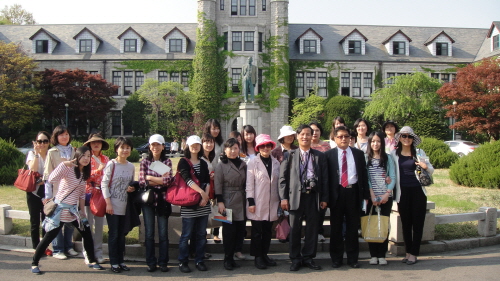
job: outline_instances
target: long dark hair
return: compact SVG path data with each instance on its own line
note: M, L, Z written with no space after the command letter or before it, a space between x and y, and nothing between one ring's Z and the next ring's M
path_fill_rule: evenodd
M225 152L225 149L234 146L236 143L240 148L241 150L240 144L236 138L229 138L224 144L222 156L221 154L220 159L224 164L228 163L228 158Z
M256 145L255 137L257 136L256 131L253 126L249 125L245 125L242 130L241 132L242 142L240 149L245 155L249 155L248 152L247 148L247 144L244 137L245 136L245 132L249 134L251 133L254 134L254 139L252 143L254 149Z
M374 154L374 153L371 147L371 143L374 136L378 136L381 142L379 154L380 154L380 158L379 167L383 167L385 169L387 165L388 157L385 151L385 144L384 133L383 133L379 131L374 131L369 135L368 140L367 151L368 161L368 165L372 167L372 161Z
M220 123L215 119L209 119L205 124L203 128L203 133L207 133L211 135L211 131L210 133L211 127L214 127L219 128L220 131L218 136L215 138L214 138L216 143L219 145L222 145L223 141Z
M58 140L58 136L66 132L69 134L69 140L67 145L69 145L71 143L72 139L71 134L67 127L62 125L58 125L53 131L50 141L53 146L55 146L59 144Z
M361 122L364 122L366 124L367 130L366 134L368 135L370 133L371 129L369 122L365 119L361 118L358 118L355 122L353 126L354 131L356 132L356 136L358 136L357 129L357 128Z
M83 167L82 172L83 170L83 175L81 174L79 166L80 166L80 162L79 164L80 159L84 156L87 151L90 151L90 147L86 146L82 146L77 149L73 159L77 159L77 165L78 166L74 167L75 174L78 179L82 176L83 176L82 180L86 180L89 179L91 171L91 167L90 163L87 165Z
M202 144L202 148L204 142L211 141L215 143L215 139L212 135L208 133L204 133L202 139L201 138ZM213 150L209 152L208 158L209 162L213 162L212 161L215 157L215 146Z

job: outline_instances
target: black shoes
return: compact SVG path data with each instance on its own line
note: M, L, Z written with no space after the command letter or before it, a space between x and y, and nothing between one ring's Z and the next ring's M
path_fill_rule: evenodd
M277 265L276 261L270 258L266 255L264 255L263 258L266 265L267 266L277 266Z
M130 271L130 267L129 269L126 265L122 264L124 265L119 265L119 268L123 271Z
M155 272L157 270L157 266L155 265L148 265L147 271L150 272Z
M316 264L315 263L313 260L308 260L310 261L303 261L303 266L306 266L310 268L310 269L317 270L321 270L322 268L322 267Z
M111 266L111 271L115 273L121 273L122 271L120 267L118 266L119 267Z
M340 262L333 262L332 267L335 268L340 268L342 265L342 263Z
M292 262L292 263L290 267L290 271L297 271L299 270L301 266L301 262Z
M360 264L358 263L348 263L348 267L349 266L352 268L360 268Z
M413 261L407 260L406 264L409 265L413 265L417 263L417 257L415 257L415 261Z
M196 268L200 271L207 271L207 268L205 264L203 263L205 262L200 262L196 264Z
M192 271L191 270L189 267L187 262L181 262L183 263L179 263L179 267L180 271L184 273L188 273Z
M168 266L166 265L161 265L160 268L161 272L168 272L169 270Z
M407 258L403 258L402 261L402 263L407 263L408 259Z
M234 261L228 260L224 260L224 268L227 270L232 270L234 269L233 262Z
M262 257L255 257L255 262L254 260L255 266L256 268L261 269L267 269L267 266L264 258Z

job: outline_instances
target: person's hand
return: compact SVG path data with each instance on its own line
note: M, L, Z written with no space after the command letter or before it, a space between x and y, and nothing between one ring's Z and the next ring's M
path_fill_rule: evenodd
M35 141L32 141L35 155L36 155L40 154L41 150L41 145L43 144L39 144Z
M255 204L254 206L250 206L248 207L248 211L251 213L255 213L256 208Z
M107 204L106 207L106 213L112 215L114 214L114 212L112 204Z
M284 211L288 211L289 210L289 206L288 201L287 199L283 199L282 201L281 199L281 207Z
M128 193L133 192L135 191L135 187L133 186L128 186L127 188L127 192L130 192Z
M203 192L200 192L200 194L202 197L201 202L200 200L199 206L203 207L204 206L209 202L209 197L205 191L201 191Z
M86 214L84 210L82 209L79 210L80 219L82 219L86 218Z
M221 214L222 215L226 210L225 206L223 202L218 202L218 208L219 214Z
M326 209L328 205L326 202L320 202L320 208L322 209Z
M381 198L380 204L379 205L387 203L390 193L388 193L386 192Z
M65 166L69 167L71 168L79 166L77 164L77 160L76 158L74 159L69 161L65 161L63 162Z
M373 197L371 198L372 202L373 207L374 206L378 206L379 202L376 201L376 197Z
M423 161L419 161L421 162L416 162L416 165L418 165L425 170L427 169L427 164Z
M171 171L167 172L166 173L161 176L163 177L168 177L172 174L169 172Z
M106 165L102 163L98 166L97 171L101 171L104 170L104 169Z
M210 175L210 177L213 181L214 177L214 172L211 172Z
M385 180L386 185L387 184L391 184L392 180L388 175Z

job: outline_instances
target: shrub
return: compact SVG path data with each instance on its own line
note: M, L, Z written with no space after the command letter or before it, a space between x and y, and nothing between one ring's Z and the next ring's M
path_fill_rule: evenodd
M405 125L409 126L421 137L428 137L435 138L441 140L445 140L449 138L450 133L449 129L445 123L443 118L439 112L435 111L428 111L416 115L410 120L405 123Z
M500 141L494 141L496 142L483 144L472 152L456 161L450 168L450 179L457 184L472 187L479 187L500 189L500 156Z
M422 143L417 147L424 150L434 168L449 168L451 164L455 162L460 157L456 153L452 152L448 145L446 145L443 141L436 139L432 138L428 138L422 137Z
M354 124L355 120L361 117L361 112L364 107L364 102L358 99L344 96L335 96L328 100L324 108L325 115L324 119L325 121L323 126L325 131L329 133L332 126L332 123L335 117L339 116L343 117L346 123L345 125L351 128Z
M22 168L25 162L25 155L18 150L17 149L13 141L8 141L0 138L0 163L3 163L0 167L0 184L11 185L15 182L18 174L18 169Z
M107 150L102 151L102 153L112 159L116 158L116 154L114 151L114 144L116 139L114 138L109 138L104 140L109 144L109 149ZM134 149L131 153L127 160L131 162L137 162L140 160L140 156L138 152ZM73 141L71 143L73 147L79 147L83 145L83 142Z

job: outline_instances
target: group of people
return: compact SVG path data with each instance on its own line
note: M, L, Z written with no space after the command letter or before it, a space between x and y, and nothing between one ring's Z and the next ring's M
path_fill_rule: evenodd
M200 202L192 206L181 207L182 231L179 243L178 265L181 272L190 273L189 256L194 257L195 268L200 271L208 270L204 260L211 255L205 251L209 215L215 211L224 216L230 210L232 214L232 223L222 222L222 240L218 228L214 229L214 242L222 242L224 250L223 267L228 271L239 267L234 258L246 259L242 252L247 220L251 222L250 255L255 257L254 264L257 269L264 269L277 264L269 255L273 224L285 213L289 214L290 229L289 242L290 271L298 271L302 266L317 270L322 268L314 262L318 241L324 241L324 223L326 209L330 207L330 257L334 268L342 267L344 251L347 255L347 266L358 268L360 217L375 208L384 216L390 215L393 201L397 202L402 222L406 253L403 262L411 265L417 262L426 209L426 191L417 178L415 171L418 165L432 174L433 169L424 151L416 148L421 139L408 126L399 130L396 123L389 121L384 124L381 131L370 133L369 121L357 119L352 131L346 127L343 118L337 117L333 122L329 141L322 141L323 127L317 122L301 125L295 130L290 126L282 126L277 144L266 134L258 135L251 125L244 126L241 132L232 131L225 143L221 135L221 126L216 119L206 121L201 138L195 135L188 137L181 149L185 155L178 161L177 171L188 186L200 194ZM114 143L116 158L111 160L101 153L110 146L99 134L92 134L82 147L75 149L70 146L71 136L65 126L58 126L51 137L47 132L38 132L33 149L27 156L28 167L44 175L35 192L26 194L31 217L32 242L35 249L31 272L40 275L39 260L44 254L63 259L75 254L71 240L73 228L77 228L83 236L85 262L91 268L101 270L103 217L94 216L88 206L88 200L95 189L101 189L106 203L106 218L108 226L108 248L111 270L116 273L131 270L124 264L125 236L134 225L129 223L129 209L131 193L149 191L152 199L140 205L144 220L147 271L169 271L168 219L173 208L165 198L165 192L174 181L171 160L165 156L164 137L156 133L149 138L149 155L141 161L138 182L134 182L134 165L127 161L133 146L129 139L120 136ZM369 264L386 265L387 239L382 243L369 243L371 258ZM57 203L56 211L48 217L43 214L44 203L50 199ZM158 174L150 165L158 160L170 168L169 172ZM155 249L155 223L158 227L158 258ZM43 221L43 240L39 240L40 215ZM51 242L54 252L46 250Z

